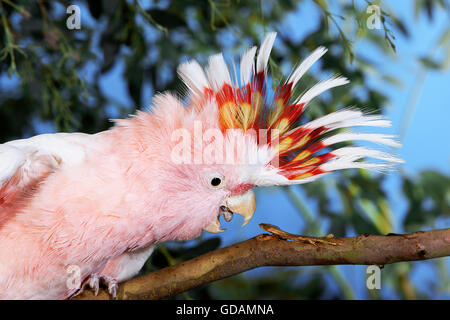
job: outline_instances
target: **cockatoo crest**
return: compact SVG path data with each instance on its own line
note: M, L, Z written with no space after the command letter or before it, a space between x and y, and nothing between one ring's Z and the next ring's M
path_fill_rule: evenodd
M279 185L298 184L312 181L329 172L347 168L385 169L402 160L380 151L361 147L344 147L332 151L330 147L340 142L356 140L365 140L395 147L399 146L392 135L372 133L338 132L334 130L348 127L365 126L388 127L392 123L380 115L368 115L358 110L346 109L329 114L300 126L294 127L312 99L328 89L346 84L350 81L343 77L336 77L318 83L301 95L296 95L294 88L305 72L326 53L327 49L319 47L299 65L285 82L279 84L272 95L269 94L267 70L270 52L277 33L270 33L263 42L257 54L257 47L252 47L242 56L239 75L231 76L222 54L213 55L209 59L209 64L205 70L195 61L186 62L179 67L178 72L188 89L193 108L198 112L210 106L217 108L218 122L223 132L232 129L241 129L244 134L249 132L256 133L258 148L271 148L273 157L265 164L265 170L252 175L251 182L257 185ZM383 163L373 163L358 161L366 157L381 159ZM269 139L259 139L261 131L265 133Z

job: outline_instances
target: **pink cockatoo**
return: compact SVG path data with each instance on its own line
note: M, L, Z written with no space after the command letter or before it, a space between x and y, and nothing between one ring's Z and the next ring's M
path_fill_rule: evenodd
M294 88L302 76L327 50L319 47L295 69L286 81L272 91L267 82L267 64L276 33L271 33L264 40L259 50L255 46L244 53L238 71L231 75L221 54L212 56L205 71L195 60L183 64L177 69L188 91L188 103L182 103L176 96L166 93L154 96L152 112L140 112L128 119L115 121L115 126L109 130L92 135L77 133L46 134L0 144L0 299L65 299L77 293L81 283L90 283L95 289L102 280L107 284L111 294L115 295L117 284L136 275L159 242L195 239L203 231L222 232L219 219L222 214L228 222L233 212L244 215L244 225L250 220L255 209L255 198L252 188L259 186L304 184L333 171L348 168L384 169L401 160L381 151L355 146L332 149L336 143L355 140L365 140L392 146L399 146L392 135L372 133L355 133L336 129L358 126L388 127L391 122L378 115L367 115L358 110L346 109L329 114L300 126L295 126L299 117L313 98L328 89L346 84L348 80L340 76L320 82L300 96L294 95ZM366 157L383 160L372 163L359 161Z

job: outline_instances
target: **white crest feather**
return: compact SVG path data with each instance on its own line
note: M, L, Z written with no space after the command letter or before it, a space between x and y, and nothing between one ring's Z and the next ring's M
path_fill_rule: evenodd
M322 141L327 146L335 144L340 142L349 141L361 140L373 142L382 144L387 145L393 147L399 147L402 145L396 141L392 139L396 136L392 135L385 134L367 133L362 133L346 132L344 133L339 133L333 136L326 138Z
M195 94L202 95L204 91L204 89L209 87L208 81L204 72L203 68L199 65L197 61L192 60L182 64L178 67L178 73L180 77L191 92Z
M389 169L393 168L393 164L389 163L372 163L350 160L345 157L340 158L336 158L332 159L325 163L320 166L321 169L327 171L333 171L345 169L350 169L354 168L367 169L390 170Z
M316 61L320 59L327 51L328 50L324 47L319 47L298 66L286 82L287 83L293 82L293 87L300 79Z
M368 157L396 163L404 163L404 160L395 157L390 154L379 150L371 149L363 147L342 147L344 148L337 149L332 152L334 154L338 157L341 158L345 157L353 161Z
M319 95L325 91L334 87L340 86L349 83L348 79L344 77L338 77L330 79L318 83L315 85L304 94L301 98L296 101L296 104L308 103L310 101L315 97Z
M257 48L255 46L250 49L246 51L244 55L242 57L240 65L240 79L242 84L246 84L250 82L251 78L254 73L255 56Z
M272 32L267 35L262 44L259 50L258 56L257 59L257 67L256 72L258 73L262 71L264 71L265 74L267 70L267 66L272 48L276 37L276 33Z
M391 127L391 121L387 120L381 115L364 115L363 111L357 110L353 110L346 109L337 111L324 116L309 122L304 125L303 124L303 128L315 129L325 125L329 131L340 128L358 126L368 126L387 127Z
M208 76L208 81L213 90L217 91L220 90L225 83L232 85L231 79L229 71L222 54L217 54L210 57L208 66L206 70L207 78Z

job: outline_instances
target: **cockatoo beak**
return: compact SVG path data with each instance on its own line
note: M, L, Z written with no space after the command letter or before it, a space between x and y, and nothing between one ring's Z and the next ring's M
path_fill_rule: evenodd
M221 228L219 219L221 214L224 214L225 220L230 221L232 217L232 213L236 213L241 215L245 218L242 226L245 226L252 218L254 214L256 207L256 199L253 191L251 189L245 193L241 195L232 196L228 198L224 201L224 204L221 208L221 212L213 222L202 230L212 233L220 233L226 230Z
M231 212L239 214L244 217L244 221L242 226L245 226L252 218L254 214L256 207L256 199L253 191L250 189L245 194L233 196L226 199L226 206Z
M216 219L211 223L207 226L202 229L210 233L220 233L226 230L227 229L222 229L220 225L219 214Z

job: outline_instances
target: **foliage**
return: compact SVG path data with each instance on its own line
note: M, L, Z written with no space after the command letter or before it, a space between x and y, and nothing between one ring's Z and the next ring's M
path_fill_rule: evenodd
M66 26L66 7L73 3L65 0L54 1L0 0L0 81L13 84L0 87L0 142L40 133L43 125L52 130L94 133L109 128L110 109L120 118L146 104L149 86L153 92L168 90L174 91L181 86L174 70L179 63L189 57L204 63L209 55L222 50L238 55L246 47L259 42L264 33L274 29L280 33L270 63L275 80L321 44L331 49L321 63L321 71L304 77L300 89L308 88L324 74L340 74L352 80L352 90L336 89L314 101L314 106L308 109L307 118L320 116L344 106L365 106L365 111L376 111L387 104L387 97L377 90L367 87L367 71L376 69L375 65L354 52L353 43L364 40L378 48L389 60L396 50L395 43L397 33L407 38L411 34L404 22L386 9L381 1L350 1L330 4L322 0L310 1L321 16L315 28L299 41L279 29L290 14L303 19L309 14L301 10L306 1L292 0L211 0L155 1L149 6L143 6L138 0L78 1L82 9L83 23L81 30L69 30ZM382 185L386 177L361 171L349 171L335 176L335 180L320 181L303 186L309 201L318 203L317 212L310 212L292 187L284 190L298 210L306 226L300 233L345 235L349 230L358 233L386 234L394 231L391 211ZM338 268L333 267L309 269L278 269L275 276L248 277L241 275L187 293L177 298L351 298L355 295ZM416 177L403 176L403 191L409 203L407 215L399 231L413 231L434 226L436 219L448 217L450 197L449 178L436 171L423 171ZM185 260L220 246L220 240L196 241L196 246L188 248L184 245L160 246L142 272L146 272ZM123 78L133 105L126 105L113 99L99 82L119 65L123 66ZM414 265L390 266L386 282L392 284L394 293L401 297L416 297L417 293L408 279ZM370 4L381 5L382 32L370 32L365 23L368 15L365 9ZM447 2L443 1L416 1L416 15L424 11L431 21L436 10L449 9ZM419 58L425 69L447 68L449 60L437 61L430 55ZM337 212L330 196L330 190L336 190L342 210ZM327 295L328 284L327 280L334 282L338 289ZM387 82L399 83L395 77L382 75ZM441 39L442 45L448 44L450 30ZM323 229L317 221L329 221L330 227ZM443 275L442 264L439 260L436 265ZM368 293L371 298L378 298L378 294Z

